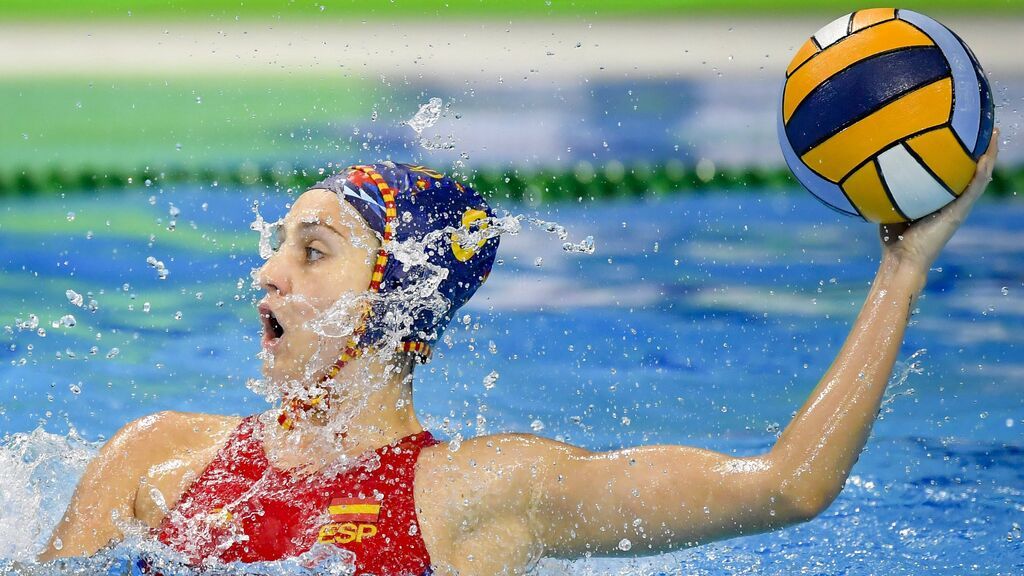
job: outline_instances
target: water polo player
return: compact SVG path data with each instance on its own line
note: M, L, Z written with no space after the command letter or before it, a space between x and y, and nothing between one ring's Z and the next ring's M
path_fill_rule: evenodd
M350 168L299 196L280 225L257 279L266 294L258 307L264 327L263 386L281 399L280 408L245 418L164 412L132 422L119 431L90 463L41 560L91 554L133 530L147 531L192 564L321 557L340 552L354 564L357 574L521 574L543 556L648 555L730 537L768 531L815 518L836 498L866 441L879 408L916 297L936 256L964 219L989 180L997 149L994 140L966 193L938 213L908 225L882 226L882 260L867 299L835 361L770 452L744 458L684 446L646 446L599 453L528 434L498 434L465 440L456 451L423 429L412 406L412 373L453 314L486 279L497 249L494 214L475 190L421 167L388 163Z

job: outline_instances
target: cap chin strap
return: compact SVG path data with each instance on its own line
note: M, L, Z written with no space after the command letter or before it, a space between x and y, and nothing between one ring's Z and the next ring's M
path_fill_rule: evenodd
M308 399L300 398L284 399L277 420L278 424L285 430L292 430L297 419L308 419L315 413L324 414L330 407L330 383L348 363L359 356L367 348L358 347L356 339L352 337L339 359L330 366L325 375L321 377L313 388L314 394ZM420 341L404 342L396 349L400 352L414 354L418 362L425 363L429 360L432 350L428 343Z

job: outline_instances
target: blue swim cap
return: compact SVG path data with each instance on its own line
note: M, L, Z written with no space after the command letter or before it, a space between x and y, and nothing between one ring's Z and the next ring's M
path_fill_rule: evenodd
M332 190L355 208L371 228L384 240L376 260L369 290L379 295L358 332L357 348L376 346L395 328L394 311L406 317L400 321L401 332L410 332L401 338L403 350L416 352L425 358L430 352L430 346L438 339L456 311L465 304L486 279L494 262L499 241L496 234L479 234L490 225L494 213L482 196L472 188L424 166L386 162L377 164L353 166L318 183L311 188ZM440 307L424 306L403 309L402 299L389 298L424 284L429 279L437 284L437 291L448 304ZM427 262L405 266L390 250L411 240L421 245ZM475 242L466 243L471 234Z

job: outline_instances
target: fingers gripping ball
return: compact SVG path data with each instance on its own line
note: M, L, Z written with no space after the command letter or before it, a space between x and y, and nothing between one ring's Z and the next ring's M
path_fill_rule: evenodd
M937 21L913 11L889 8L861 10L840 18L820 29L800 48L787 69L779 122L779 139L787 164L801 183L822 202L837 211L882 224L911 221L938 210L961 194L972 179L978 160L987 149L994 123L993 102L990 87L975 56L959 37Z

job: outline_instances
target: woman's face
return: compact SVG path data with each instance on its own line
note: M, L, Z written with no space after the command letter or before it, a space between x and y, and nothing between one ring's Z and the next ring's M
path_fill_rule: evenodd
M360 297L367 292L380 243L377 237L355 210L331 191L315 189L306 192L299 197L273 235L272 242L276 249L258 272L258 284L267 293L258 306L263 329L262 347L264 351L263 374L272 382L302 381L313 371L322 371L340 355L365 304Z

